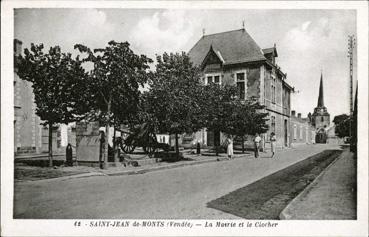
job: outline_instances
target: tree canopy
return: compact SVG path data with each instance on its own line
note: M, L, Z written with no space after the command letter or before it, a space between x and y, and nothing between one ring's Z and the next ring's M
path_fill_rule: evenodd
M161 56L157 56L157 61L156 70L152 79L149 84L150 89L145 96L147 104L147 112L151 115L155 122L160 133L176 134L176 149L178 152L178 139L177 135L186 132L194 132L202 128L202 123L199 117L202 111L200 106L201 94L201 83L198 68L193 66L187 54L183 53L165 53Z
M350 127L351 119L349 115L345 114L341 114L334 117L333 121L335 124L335 132L338 137L342 138L350 136Z
M73 59L71 53L62 53L59 46L52 47L45 53L43 44L36 45L32 43L30 49L25 48L24 55L19 55L15 57L15 65L16 71L21 79L31 82L34 95L34 101L36 105L36 113L43 122L44 125L48 124L49 128L49 165L53 166L52 155L52 129L54 124L61 123L67 124L74 121L81 119L87 110L81 103L84 99L84 91L86 83L86 73L82 66L82 62L77 58Z
M92 50L85 46L80 44L75 45L75 49L78 49L82 53L88 55L81 61L93 63L93 69L89 72L87 88L85 92L90 96L86 101L86 107L90 108L89 120L99 121L106 129L106 142L109 135L109 127L112 125L118 125L125 123L137 114L140 96L140 92L139 88L144 86L150 76L149 70L149 64L153 61L144 55L136 55L130 48L128 42L119 43L111 40L106 47ZM108 141L105 145L104 161L106 165L108 153Z
M77 120L85 113L84 106L80 106L80 103L83 99L83 92L85 88L85 83L87 78L85 71L82 66L82 62L77 58L73 59L70 53L62 53L59 46L51 47L47 53L43 52L43 44L37 45L31 44L30 50L26 48L24 51L24 56L20 55L15 59L17 73L21 79L31 82L35 99L36 107L36 113L46 124L53 123L63 123L67 124Z

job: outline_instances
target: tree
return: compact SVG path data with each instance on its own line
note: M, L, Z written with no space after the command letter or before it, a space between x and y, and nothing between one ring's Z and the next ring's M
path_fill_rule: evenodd
M92 50L85 46L80 44L74 45L81 53L88 54L82 61L93 63L93 68L89 73L89 83L85 93L89 95L86 106L90 108L89 120L96 120L105 126L105 136L104 163L103 168L106 167L108 160L108 147L109 129L111 125L117 125L130 119L137 111L137 105L139 101L140 92L139 87L143 87L147 80L149 75L147 71L152 60L144 55L136 55L129 47L129 42L120 43L113 41L109 41L107 47Z
M219 138L220 132L225 132L231 130L229 127L231 123L230 122L231 119L230 116L233 113L235 104L237 99L237 87L229 85L222 86L215 84L208 84L203 89L203 99L201 104L202 118L203 124L206 128L214 133L214 143L216 154L218 156L219 145L217 137Z
M342 138L350 136L350 124L351 120L350 116L345 114L343 114L335 116L333 121L335 124L335 132L338 137Z
M225 124L227 125L223 130L228 134L235 135L241 138L242 142L242 153L244 153L244 139L246 135L254 135L257 133L265 133L268 129L268 125L266 124L267 118L267 113L261 112L262 109L264 109L264 106L260 105L256 98L249 98L251 99L241 100L237 99L232 103L230 115L226 117Z
M78 102L84 99L81 96L85 84L86 74L78 58L73 59L70 53L62 53L59 46L52 47L45 54L43 44L36 45L32 43L30 50L26 48L24 51L24 56L20 55L15 58L15 67L20 78L32 83L33 92L35 97L36 113L43 121L42 125L48 125L49 131L48 141L49 162L49 166L53 166L52 151L52 129L55 124L62 123L68 124L81 118L84 113L84 107Z
M202 124L199 116L201 113L201 108L199 103L201 94L201 83L198 68L193 66L188 55L183 52L181 54L165 53L161 56L157 56L157 61L156 70L153 78L149 84L150 88L146 95L147 111L157 128L159 132L173 134L175 135L175 149L178 158L179 155L178 135L187 132L195 132L202 128Z

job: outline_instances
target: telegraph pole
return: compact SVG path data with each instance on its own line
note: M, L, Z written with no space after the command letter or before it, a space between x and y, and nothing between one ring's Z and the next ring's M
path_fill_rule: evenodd
M355 36L353 35L349 35L348 38L348 55L347 55L349 58L349 68L350 72L349 76L350 84L350 115L354 114L353 113L353 53L355 45Z
M350 73L349 74L350 92L350 121L349 132L350 140L352 139L351 136L351 132L353 112L353 53L355 45L355 36L353 35L349 35L348 38L348 55L347 55L349 58L349 69Z

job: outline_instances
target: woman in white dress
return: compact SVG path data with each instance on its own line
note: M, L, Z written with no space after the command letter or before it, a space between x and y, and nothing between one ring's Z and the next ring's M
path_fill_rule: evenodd
M270 158L273 158L275 153L276 140L276 136L274 132L272 132L270 136L271 148L272 153L272 157Z
M231 159L233 158L233 142L231 138L229 136L227 139L227 150L228 158Z

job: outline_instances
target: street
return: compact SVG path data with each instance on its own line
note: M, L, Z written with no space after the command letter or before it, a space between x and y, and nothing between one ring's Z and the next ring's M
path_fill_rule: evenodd
M18 218L49 219L80 218L119 218L156 219L160 218L193 219L234 219L239 217L206 207L207 203L228 193L251 183L317 153L327 149L336 149L338 146L320 145L304 145L293 149L279 150L272 160L269 153L261 153L261 159L241 158L228 161L215 162L164 170L137 175L121 176L103 176L64 180L47 180L28 182L15 182L14 218Z

